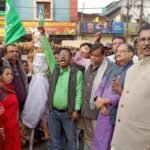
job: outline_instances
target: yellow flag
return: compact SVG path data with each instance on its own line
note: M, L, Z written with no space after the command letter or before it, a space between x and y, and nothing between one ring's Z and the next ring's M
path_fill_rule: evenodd
M99 22L99 17L98 16L92 21L95 22Z

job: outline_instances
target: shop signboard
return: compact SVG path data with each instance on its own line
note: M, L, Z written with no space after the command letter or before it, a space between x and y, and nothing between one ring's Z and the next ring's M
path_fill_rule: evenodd
M76 35L76 29L77 31L76 23L74 22L45 22L44 26L47 33L48 33L52 35ZM22 21L23 25L28 33L30 33L35 30L38 25L38 21ZM0 20L0 36L4 36L4 20Z
M47 33L48 33L52 35L75 35L76 33L76 23L74 22L45 22L44 26ZM28 32L32 32L30 31L38 26L38 22L32 21L34 22L30 21L23 21L23 24L27 31Z
M112 25L112 33L117 34L123 34L124 32L124 23L122 22L113 22Z
M80 22L80 33L91 34L95 34L96 32L107 33L111 33L111 22L106 21L108 22L103 22L99 21L101 22Z

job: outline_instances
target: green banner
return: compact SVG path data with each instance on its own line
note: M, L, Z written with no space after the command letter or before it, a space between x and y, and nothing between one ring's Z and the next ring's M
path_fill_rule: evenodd
M5 33L4 40L5 44L16 43L18 39L22 37L22 36L26 34L25 28L23 26L20 20L19 15L18 15L16 10L13 4L12 0L6 0L6 5L5 20Z

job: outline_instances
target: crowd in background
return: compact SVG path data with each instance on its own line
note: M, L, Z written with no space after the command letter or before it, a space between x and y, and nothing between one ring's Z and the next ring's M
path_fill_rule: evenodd
M0 149L5 150L21 150L23 146L26 146L26 142L31 140L32 136L38 126L43 132L42 138L48 141L48 150L64 150L62 149L74 150L81 149L79 143L82 138L84 142L83 150L141 150L150 149L150 123L149 119L150 97L150 91L149 93L150 83L150 25L148 24L141 27L137 41L138 45L138 57L134 47L126 41L124 37L120 35L115 36L104 45L101 43L102 33L97 33L93 38L93 44L89 43L82 43L79 48L62 46L54 44L50 45L48 41L48 35L46 34L43 26L39 26L33 36L30 44L30 48L24 43L19 45L11 44L0 47L1 58L0 63ZM20 46L29 50L27 60L21 60Z

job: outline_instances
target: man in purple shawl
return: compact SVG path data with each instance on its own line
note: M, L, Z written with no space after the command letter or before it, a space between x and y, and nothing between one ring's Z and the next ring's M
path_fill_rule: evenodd
M126 44L121 44L118 49L116 55L116 59L117 65L116 65L109 70L103 78L103 79L100 83L96 93L95 104L98 110L100 110L99 112L98 119L94 135L93 148L93 150L110 150L110 145L114 129L116 115L117 111L117 107L119 102L120 97L120 93L119 92L115 92L112 87L112 82L115 80L119 80L119 85L120 83L121 88L123 88L125 76L128 69L133 63L132 58L134 54L134 50L132 46L128 44L124 43Z

